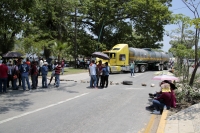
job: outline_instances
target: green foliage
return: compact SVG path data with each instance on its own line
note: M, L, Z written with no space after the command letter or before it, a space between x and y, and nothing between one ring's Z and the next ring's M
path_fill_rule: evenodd
M177 102L180 103L184 103L188 102L191 103L195 103L199 102L200 98L200 92L199 94L200 88L199 90L200 84L200 83L196 81L193 87L189 86L188 83L182 83L177 85L178 89L175 91L176 97Z
M0 28L0 51L3 53L5 53L12 50L14 48L15 40L15 36L22 31L24 27L24 23L30 18L29 13L30 13L32 9L32 5L34 5L34 0L23 0L12 2L14 1L8 0L1 0L0 3L1 8L0 13L0 21L1 19Z

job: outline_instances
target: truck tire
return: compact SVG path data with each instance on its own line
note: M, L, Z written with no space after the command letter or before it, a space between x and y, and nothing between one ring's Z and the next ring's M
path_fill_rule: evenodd
M164 70L164 66L162 65L160 65L161 72L162 71Z
M161 66L159 64L157 67L158 72L159 71L161 71Z
M136 73L140 72L139 71L139 67L137 66L135 66L134 71Z
M146 68L145 65L141 65L140 68L140 72L143 72L141 73L145 72Z
M123 81L122 84L127 85L132 85L134 83L131 81Z

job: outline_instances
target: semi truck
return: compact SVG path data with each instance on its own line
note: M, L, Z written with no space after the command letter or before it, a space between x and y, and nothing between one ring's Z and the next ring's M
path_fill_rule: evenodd
M102 62L108 62L108 63L110 67L110 72L113 73L127 72L130 71L130 62L134 60L135 64L134 70L136 73L139 72L144 72L148 70L152 70L154 69L160 71L166 69L166 71L169 67L169 61L171 57L171 55L163 52L159 52L155 51L150 48L137 48L129 47L128 44L116 44L111 50L107 51L103 51L103 53L107 54L110 58L110 60L102 60Z

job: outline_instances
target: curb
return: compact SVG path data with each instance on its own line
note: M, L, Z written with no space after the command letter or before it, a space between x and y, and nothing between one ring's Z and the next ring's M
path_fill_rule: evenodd
M159 123L158 128L156 133L164 133L165 132L165 128L168 114L168 110L163 110L163 112Z

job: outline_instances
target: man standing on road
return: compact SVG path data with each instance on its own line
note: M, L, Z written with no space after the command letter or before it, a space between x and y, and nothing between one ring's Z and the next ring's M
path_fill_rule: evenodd
M36 88L37 84L37 78L38 72L37 68L36 63L34 60L32 63L31 69L31 73L32 85L32 89L36 89L37 87Z
M95 62L93 59L91 63L89 66L89 74L91 78L90 81L90 87L92 88L94 84L94 88L98 89L96 85L97 78L96 77L96 68L97 70Z
M134 61L131 61L130 65L131 77L134 77L134 65L135 65Z
M56 83L56 87L59 87L60 83L60 74L62 67L61 66L61 62L58 62L58 64L55 68L55 73Z
M24 92L26 89L26 85L24 85L27 83L29 91L31 89L29 79L29 75L30 67L26 64L26 60L23 60L23 63L20 67L20 71L22 79L22 85ZM25 82L26 80L26 83Z
M102 77L102 61L100 59L99 62L97 66L97 87L100 86L102 86L101 75ZM100 84L99 86L99 82L100 80Z
M39 76L40 76L42 65L43 67L43 59L41 58L39 62L39 67L40 65L39 72Z
M47 67L48 63L46 62L44 62L44 65L43 65L41 70L42 74L42 88L47 88L47 79L48 69L48 65Z
M0 63L0 93L7 93L6 88L7 90L7 83L8 71L8 67L5 65L6 63L4 60L1 65ZM2 86L3 83L3 88Z

